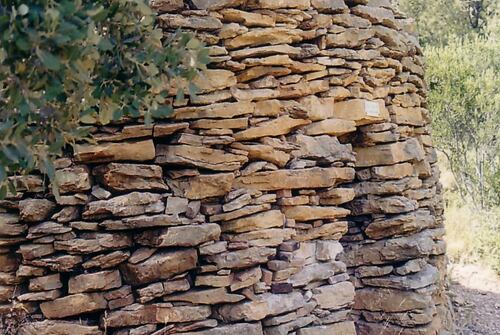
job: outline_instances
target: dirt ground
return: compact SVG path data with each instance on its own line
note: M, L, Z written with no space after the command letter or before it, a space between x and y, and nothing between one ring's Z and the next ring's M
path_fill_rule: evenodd
M493 271L479 265L456 265L451 265L451 291L450 293L455 310L455 315L457 328L456 335L500 335L500 278Z

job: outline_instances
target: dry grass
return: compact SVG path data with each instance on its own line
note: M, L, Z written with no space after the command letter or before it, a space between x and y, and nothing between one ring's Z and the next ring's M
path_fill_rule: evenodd
M461 198L457 190L455 179L449 169L443 156L440 155L441 182L445 191L444 195L446 203L445 213L448 250L448 255L453 263L470 264L483 264L493 269L500 274L500 207L495 208L488 210L480 210L474 207L471 202L466 199Z

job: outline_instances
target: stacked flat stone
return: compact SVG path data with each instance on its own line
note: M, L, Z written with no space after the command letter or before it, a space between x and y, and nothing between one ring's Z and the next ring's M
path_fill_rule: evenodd
M421 52L410 23L383 0L190 0L152 0L166 37L181 29L193 32L209 46L213 63L196 82L200 95L176 102L171 118L144 126L141 120L127 120L108 126L95 125L96 144L77 145L74 155L56 161L60 197L54 197L39 176L17 177L18 192L0 203L0 314L20 305L31 314L20 335L176 335L259 335L442 334L447 322L444 288L445 265L440 192L435 155L429 135Z

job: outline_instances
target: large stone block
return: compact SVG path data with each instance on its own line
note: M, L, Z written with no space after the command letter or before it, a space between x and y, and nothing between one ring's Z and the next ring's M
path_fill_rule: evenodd
M90 145L84 144L75 146L75 157L77 161L85 163L99 163L117 161L146 161L154 159L155 155L155 148L152 140L143 140L145 141L112 143L104 143L97 145Z
M136 264L125 263L120 266L125 282L132 285L138 285L145 284L164 279L170 279L176 275L195 268L197 263L198 257L195 249L185 249L187 250L171 251L163 251L155 254L143 262Z

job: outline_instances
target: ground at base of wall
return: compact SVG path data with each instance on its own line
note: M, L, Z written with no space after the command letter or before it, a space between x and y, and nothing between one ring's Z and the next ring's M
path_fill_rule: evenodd
M456 335L495 335L500 334L500 279L495 272L479 265L467 265L455 264L450 269L452 282L450 290L454 307L457 328Z

